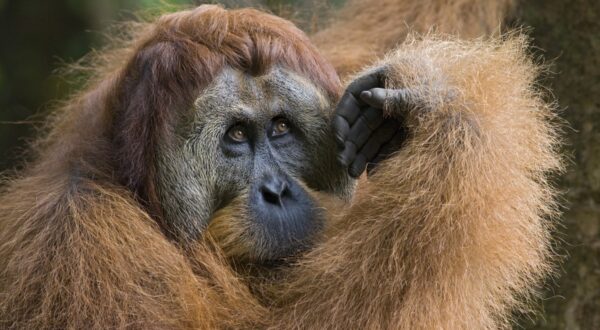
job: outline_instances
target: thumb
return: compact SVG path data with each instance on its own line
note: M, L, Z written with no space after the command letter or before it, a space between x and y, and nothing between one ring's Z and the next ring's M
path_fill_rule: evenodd
M383 108L385 104L392 104L396 105L400 103L404 103L407 102L407 89L392 89L376 88L372 88L372 89L364 91L359 95L362 101L375 108Z

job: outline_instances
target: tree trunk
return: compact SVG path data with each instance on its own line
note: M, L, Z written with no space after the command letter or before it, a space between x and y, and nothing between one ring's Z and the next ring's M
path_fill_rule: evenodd
M600 2L596 0L531 0L520 2L516 14L518 24L534 28L531 32L535 45L543 50L542 54L554 73L543 83L554 93L562 111L562 116L571 126L565 132L566 142L565 153L569 159L568 171L559 181L565 193L565 213L562 226L558 231L558 249L565 257L556 279L548 284L543 303L543 317L522 323L526 328L545 329L600 329Z

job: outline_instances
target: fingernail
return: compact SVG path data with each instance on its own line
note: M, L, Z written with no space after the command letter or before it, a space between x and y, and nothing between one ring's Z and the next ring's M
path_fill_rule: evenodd
M371 99L372 95L373 94L369 91L363 91L362 93L361 91L360 97L363 99Z

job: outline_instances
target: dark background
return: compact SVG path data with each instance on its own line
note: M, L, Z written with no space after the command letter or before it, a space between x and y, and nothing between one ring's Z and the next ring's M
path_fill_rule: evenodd
M565 258L556 278L548 283L545 298L540 306L540 316L535 320L524 319L514 327L556 329L600 329L600 0L531 0L519 2L510 23L530 27L536 54L542 55L550 65L553 74L545 77L542 81L556 96L564 119L569 122L570 128L566 130L564 152L570 161L567 173L558 179L564 192L565 216L557 237L557 248ZM103 34L113 22L135 18L135 14L166 6L162 0L0 0L0 171L18 169L27 158L26 145L55 103L76 89L77 85L57 73L57 69L75 61L91 50L100 48L107 41ZM292 18L307 31L317 29L329 9L340 5L344 1L287 0L237 1L219 1L231 5L257 5L281 15ZM170 4L188 6L200 1L169 0Z

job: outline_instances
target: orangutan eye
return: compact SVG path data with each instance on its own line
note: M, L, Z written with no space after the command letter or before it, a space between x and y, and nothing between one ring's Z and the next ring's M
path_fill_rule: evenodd
M284 118L278 118L273 122L273 127L272 136L280 136L285 134L289 132L290 126L289 122Z
M241 125L235 125L228 130L227 134L229 138L236 142L244 142L248 140L245 128Z

